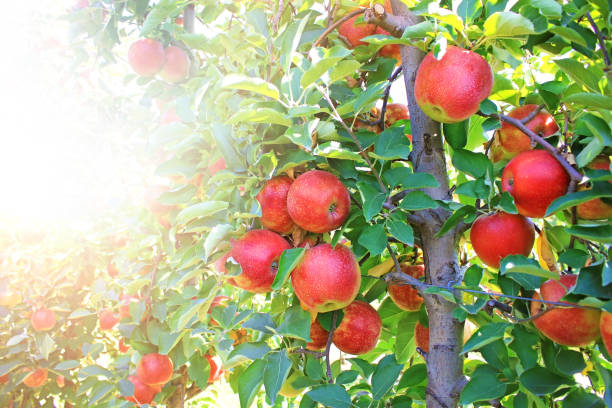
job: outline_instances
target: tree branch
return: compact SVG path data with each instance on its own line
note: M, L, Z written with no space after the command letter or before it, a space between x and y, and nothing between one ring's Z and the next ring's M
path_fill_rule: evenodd
M324 39L335 29L343 23L351 18L360 14L364 13L366 9L357 9L347 14L329 26L320 36L313 44L312 48L317 47L323 39Z
M329 383L331 384L334 382L331 371L330 352L332 341L333 335L336 329L337 317L337 310L334 310L332 317L332 322L329 333L324 353L326 360L326 371Z
M588 11L587 11L585 15L589 22L593 31L597 36L601 51L603 55L605 66L604 70L606 73L610 82L612 82L612 71L610 58L605 44L604 38L601 32L595 23L592 17Z

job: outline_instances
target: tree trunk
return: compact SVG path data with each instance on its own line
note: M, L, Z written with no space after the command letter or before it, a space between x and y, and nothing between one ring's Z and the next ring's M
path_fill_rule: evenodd
M430 347L427 357L428 382L427 391L427 408L457 408L463 378L462 372L463 360L459 354L463 341L463 324L453 318L452 313L455 305L436 295L424 295L425 303L429 318ZM402 66L410 114L413 149L410 158L416 172L426 172L432 174L440 184L437 188L424 189L435 200L449 199L449 180L447 171L440 125L425 115L417 105L414 94L414 87L416 72L424 56L422 52L415 47L401 46ZM426 271L426 278L430 283L443 286L448 286L463 280L456 252L458 234L455 230L439 238L433 238L444 222L451 214L447 211L439 208L434 210L424 210L418 215L425 221L415 227L421 239ZM392 0L393 15L402 16L412 24L419 21L400 0Z

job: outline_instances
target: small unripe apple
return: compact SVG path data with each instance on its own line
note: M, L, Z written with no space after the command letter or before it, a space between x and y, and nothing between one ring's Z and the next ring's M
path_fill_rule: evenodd
M518 212L526 217L543 217L549 205L557 198L565 194L569 186L570 178L563 166L549 152L542 150L533 150L521 153L511 160L503 170L501 183L503 191L507 191L513 196Z
M359 355L364 354L374 349L376 345L382 329L382 321L377 311L369 304L363 301L354 301L343 310L344 317L332 336L332 340L335 346L342 351L349 354Z
M600 198L596 198L580 204L576 206L577 212L577 216L582 219L591 220L606 219L612 217L612 205L606 203L602 200ZM579 186L578 190L580 191L590 189L589 187L583 186Z
M494 163L504 160L510 160L517 154L513 154L506 151L501 144L499 138L499 131L495 131L493 140L491 141L491 145L488 152L488 156L490 160Z
M494 268L499 268L501 260L509 255L520 255L529 256L535 240L535 230L532 222L527 218L521 215L510 214L503 212L497 212L479 216L473 224L470 233L470 240L476 254L485 264Z
M291 275L291 280L294 291L304 308L321 313L343 308L349 305L357 296L361 282L361 274L359 265L351 249L339 243L334 249L330 244L325 243L306 250L300 263Z
M576 347L588 345L597 339L600 333L600 318L601 312L597 310L574 308L557 308L547 312L533 321L536 327L547 337L551 340L559 344ZM540 295L536 293L532 298L536 300L542 299L548 301L558 302L567 292L571 288L575 286L578 276L576 275L562 275L559 281L553 280L549 280L543 283L540 288ZM542 304L536 301L532 301L530 309L532 315L537 314L542 306Z
M485 59L474 52L454 46L448 46L445 52L438 61L431 52L425 57L418 69L415 80L415 96L417 103L426 115L439 122L448 123L460 122L468 118L478 111L480 103L489 96L493 83L493 76L491 68Z
M172 376L174 367L172 361L168 356L157 353L153 353L144 355L137 366L137 378L143 383L149 385L162 385L168 382Z
M609 354L612 356L612 314L605 311L601 312L600 326L600 330L602 339L605 346Z
M315 351L324 349L326 347L328 338L329 336L329 332L323 328L316 318L311 324L310 333L310 337L312 341L307 344L306 348Z
M210 354L206 354L205 357L209 363L210 369L208 383L212 383L218 381L221 377L223 373L222 364L221 359L217 356L211 356Z
M176 46L170 46L165 49L165 63L160 73L161 77L168 82L175 83L181 82L187 78L189 74L190 64L189 56L187 54L184 50Z
M329 232L341 226L348 216L350 207L350 195L347 189L337 177L331 173L319 170L311 170L299 176L290 187L287 197L287 208L290 216L297 225L310 232L319 233Z
M221 273L226 273L225 261L231 256L241 267L242 271L240 275L228 279L228 283L244 290L256 293L269 292L277 272L279 259L283 251L290 248L289 243L281 236L274 232L266 230L251 230L237 240L232 240L232 249L216 263L217 268Z
M532 149L531 140L526 134L512 125L506 122L502 122L499 141L504 150L509 153L515 155L521 152L527 151ZM542 110L538 114L525 125L528 129L545 138L549 137L557 132L559 128L552 115ZM523 105L512 110L507 116L520 120L531 114L538 106L534 104Z
M294 227L294 223L289 214L287 208L287 195L293 180L287 176L278 176L266 181L261 191L257 194L256 198L260 204L262 209L262 215L260 219L263 226L268 229L282 234L286 234L292 231Z
M151 386L143 383L137 376L132 375L127 378L134 386L134 392L133 396L124 398L127 400L134 403L140 406L142 404L150 404L154 399L157 393L161 392L161 387L158 385Z
M415 325L414 331L414 335L417 347L418 347L422 350L427 353L429 352L429 328L422 325L417 321Z
M356 21L361 15L353 17L341 24L338 29L338 33L345 39L348 44L350 48L354 48L360 45L366 45L368 44L360 40L363 38L374 34L376 30L376 25L371 24L367 24L363 22L357 24Z
M24 378L23 383L25 385L28 387L33 388L39 387L45 383L48 377L48 370L45 368L38 368L35 370L31 370L29 374Z
M31 325L35 331L47 331L51 330L54 326L56 322L56 318L55 314L52 310L45 308L41 308L34 311L31 316Z
M423 298L419 295L417 290L410 285L403 285L390 283L388 286L388 293L395 304L402 310L413 311L419 310L423 302ZM401 267L402 273L406 274L418 279L425 275L424 265L412 265L402 264Z
M116 314L111 310L102 310L99 314L99 323L100 329L104 331L108 330L112 330L118 322Z
M128 61L133 70L138 74L142 76L153 76L159 72L164 67L165 61L165 54L163 46L161 42L149 38L138 40L131 45L128 52Z

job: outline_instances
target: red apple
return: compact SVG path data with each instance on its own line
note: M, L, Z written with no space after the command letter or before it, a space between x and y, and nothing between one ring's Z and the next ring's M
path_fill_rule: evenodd
M369 304L363 301L356 300L349 305L344 310L344 317L332 336L332 341L337 348L346 353L350 354L359 355L364 354L374 349L376 345L382 329L382 321L377 311Z
M600 330L602 339L605 346L609 354L612 356L612 314L605 311L601 312L600 326Z
M107 267L107 272L109 276L113 278L117 276L119 272L118 270L112 262L108 262Z
M99 314L99 323L100 329L104 331L108 330L112 330L118 322L118 319L115 313L111 310L105 309L107 310L102 310Z
M533 321L535 325L546 337L559 344L578 347L587 345L598 339L600 332L600 311L596 310L573 308L557 308L547 312ZM548 301L558 302L567 292L571 288L575 285L578 277L577 275L562 275L559 281L553 280L549 280L543 283L540 288L540 296L536 293L532 298L537 300L542 299ZM532 301L531 306L531 314L534 315L539 312L542 304L536 301Z
M127 318L131 318L130 307L130 303L134 302L138 302L140 300L138 296L134 295L121 295L119 299L120 300L119 313L119 317L120 319Z
M173 370L174 368L171 359L166 355L155 353L144 355L137 366L137 375L139 380L143 383L149 385L162 385L168 382L172 376Z
M609 172L611 171L610 166L611 162L609 156L605 155L599 155L588 164L587 167L591 169L598 170L605 170ZM612 180L609 180L608 183L612 183Z
M212 356L206 353L205 357L209 363L210 367L210 372L209 374L208 383L213 383L220 379L223 373L222 364L221 359L217 356Z
M159 199L162 194L169 191L169 187L161 185L153 185L148 188L145 193L144 198L144 203L147 208L153 213L157 215L161 214L165 214L172 210L173 207L160 203Z
M414 331L414 335L417 347L418 347L422 350L427 353L429 352L429 328L422 325L417 321Z
M312 341L307 344L306 348L310 350L323 350L326 346L329 335L329 332L323 328L316 318L311 324L310 333L310 337Z
M513 197L519 213L529 217L543 217L552 201L566 193L570 182L570 177L562 166L549 152L542 150L532 150L519 154L508 163L502 173L502 191L508 191Z
M161 42L151 39L140 39L131 45L128 52L128 61L133 70L138 74L142 76L153 76L159 72L164 67L165 61L165 54L163 46Z
M399 62L401 62L401 56L400 49L398 44L390 44L388 45L384 45L378 52L379 55L385 57L395 59ZM387 31L377 26L374 34L385 35L391 35Z
M38 368L35 370L30 370L30 374L29 374L24 378L23 382L27 387L34 388L38 387L44 384L48 377L48 370L45 368Z
M499 141L505 151L513 155L532 149L531 140L527 135L512 125L506 122L502 122ZM542 110L532 119L526 125L527 128L537 134L545 138L549 137L556 133L559 128L552 115ZM530 104L514 108L507 116L520 120L531 114L538 106L534 104Z
M494 163L504 160L509 160L515 156L515 154L512 154L506 151L501 144L499 138L499 131L495 131L493 140L489 149L488 156L490 160Z
M363 16L359 15L351 18L340 25L338 32L340 35L346 41L351 49L360 45L368 45L360 39L374 34L376 29L376 25L363 23L365 22L356 23L356 19Z
M165 49L165 64L160 74L161 77L168 82L175 83L181 82L188 77L190 68L190 62L189 57L185 51L179 47L175 46L170 46Z
M612 205L609 205L599 198L596 198L580 204L576 206L577 212L577 216L582 219L590 220L605 219L612 217ZM579 186L578 191L590 189L589 187L583 186Z
M1 376L0 377L0 385L5 384L7 384L9 380L9 376L8 373Z
M348 190L336 176L328 172L319 170L311 170L299 176L290 187L287 197L287 208L290 216L297 225L310 232L319 233L329 232L341 226L348 216L350 207L350 196Z
M73 7L73 10L78 10L86 8L90 6L89 0L77 0Z
M65 385L65 377L61 375L60 375L56 377L56 383L59 388L63 388Z
M535 238L535 230L532 222L527 218L521 215L508 214L502 211L479 216L473 224L470 233L470 240L476 254L485 264L494 268L499 268L501 260L509 255L521 255L528 256L531 252Z
M220 295L221 296L216 296L213 300L208 310L208 314L211 314L213 308L221 306L222 307L226 307L227 303L232 299L226 296ZM212 326L218 326L218 322L217 322L211 317L208 323Z
M395 123L400 120L409 120L410 118L409 110L407 106L403 104L397 103L392 103L387 105L386 109L385 118L385 127L391 127ZM406 133L406 137L412 142L412 136L410 133Z
M493 83L493 76L491 68L485 59L474 52L454 46L448 46L445 52L438 61L431 51L422 61L417 72L415 82L415 96L417 103L424 113L434 120L445 123L455 123L465 120L478 111L480 103L489 96Z
M130 346L125 344L125 342L124 338L121 338L119 341L118 348L120 353L126 353L129 351L130 347Z
M51 330L54 326L56 322L56 318L55 314L52 310L45 308L41 308L34 311L31 316L31 325L35 331L47 331Z
M357 296L361 282L360 268L351 249L339 243L334 249L330 244L325 243L306 250L303 259L291 275L292 285L297 296L306 310L322 313L343 308L349 305Z
M134 403L138 405L145 404L150 404L154 399L157 393L161 391L161 387L157 385L151 386L144 383L135 375L128 376L128 379L134 386L134 392L133 396L124 398L127 400Z
M402 285L389 283L388 288L388 293L395 304L402 310L413 311L419 310L423 302L423 298L418 293L416 289L409 285ZM417 279L425 275L424 265L412 265L402 264L401 267L402 273L409 275Z
M219 171L224 170L226 167L225 159L222 157L216 161L211 165L207 168L212 177L215 174Z
M287 234L293 230L294 224L287 210L287 195L293 180L287 176L278 176L267 181L261 191L257 194L256 198L260 204L262 209L262 215L260 219L263 226L268 229L283 234Z
M240 275L228 279L228 283L244 290L256 293L269 292L277 272L279 258L282 252L290 247L289 243L281 236L271 231L265 230L251 230L237 240L232 240L232 248L229 253L220 259L217 263L217 267L221 272L226 273L225 262L230 256L241 266L242 272Z

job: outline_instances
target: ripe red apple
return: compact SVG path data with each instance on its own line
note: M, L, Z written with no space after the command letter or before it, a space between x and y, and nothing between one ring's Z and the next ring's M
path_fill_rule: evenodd
M119 341L118 348L120 353L125 353L130 350L130 346L125 344L125 342L124 338L121 338Z
M290 247L289 243L281 236L271 231L265 230L251 230L237 240L232 240L232 248L229 253L220 259L217 263L217 267L221 272L226 273L225 262L230 256L242 267L242 273L238 276L228 279L228 283L241 289L256 293L269 292L277 272L279 259L282 252Z
M9 380L9 376L8 373L1 376L0 377L0 385L3 384L7 384Z
M521 152L532 150L531 141L527 135L512 125L506 122L502 122L499 141L504 150L509 153L515 155ZM545 138L549 137L557 132L559 128L552 115L547 112L542 110L531 120L526 125L527 128ZM520 120L531 114L538 107L534 103L514 108L507 116Z
M112 310L106 309L99 312L99 323L100 329L104 331L107 330L112 330L118 322L118 319L116 315Z
M488 152L488 156L490 160L494 163L504 160L509 160L515 156L515 154L512 154L506 151L501 144L499 138L499 132L498 130L494 132L494 137Z
M349 305L357 296L361 282L361 275L360 268L352 251L346 246L339 244L334 248L329 244L325 243L306 250L301 262L291 275L292 285L296 295L306 310L322 313L343 308Z
M454 46L448 46L442 58L438 61L431 52L424 58L417 72L415 82L415 96L417 103L426 115L439 122L448 123L455 123L465 120L478 111L480 103L489 96L493 83L493 76L491 68L485 59L474 52Z
M139 380L143 383L149 385L162 385L168 382L172 376L173 370L174 368L171 359L166 355L155 353L144 355L137 366L137 375Z
M402 285L389 283L388 288L388 293L395 304L402 310L413 311L419 310L423 302L423 298L418 293L416 289L409 285ZM412 265L402 264L401 267L402 273L406 274L418 279L426 273L423 265Z
M256 198L260 204L262 209L262 215L260 219L263 226L268 229L282 234L286 234L292 231L294 224L287 210L287 195L293 180L287 176L279 176L266 181L261 191L257 194Z
M605 311L601 312L600 326L600 330L602 339L605 346L608 352L608 354L612 355L612 314Z
M150 404L154 399L157 393L161 391L161 387L158 385L151 386L144 383L135 375L128 376L128 379L134 386L134 392L133 396L124 398L127 400L134 403L140 406L142 404Z
M210 372L209 374L208 383L213 383L220 379L223 373L222 364L221 359L217 356L211 356L210 354L206 354L205 357L209 363L210 367Z
M429 352L429 328L422 325L417 321L414 331L414 335L417 347L418 347L425 352Z
M130 303L135 302L137 302L141 299L136 295L121 295L119 299L120 300L119 313L119 318L122 319L127 318L131 318L130 307Z
M499 268L501 259L509 255L520 255L529 256L535 240L535 230L532 222L527 218L521 215L508 214L502 211L479 216L473 224L470 233L470 240L476 254L485 264L494 268Z
M211 165L207 168L211 176L215 174L219 171L223 170L226 168L226 164L224 158L222 157L216 161Z
M54 326L56 322L56 318L55 313L51 310L43 307L34 311L31 316L31 325L35 331L47 331L51 330Z
M138 74L142 76L153 76L159 72L164 66L166 58L163 46L161 42L151 39L145 38L132 43L128 52L128 61L133 70Z
M376 25L371 24L367 24L363 22L359 23L356 23L356 20L362 15L358 15L351 18L340 25L338 32L343 39L345 39L350 48L354 48L360 45L366 45L368 44L360 40L363 38L374 34L376 30Z
M341 226L348 216L350 207L350 196L348 190L336 176L328 172L319 170L311 170L299 176L290 187L287 197L287 208L290 216L297 225L310 232L319 233L329 232Z
M582 346L590 344L598 338L600 333L600 311L596 310L573 308L557 308L547 312L533 321L536 327L547 337L556 343L568 346ZM567 292L571 288L575 285L578 277L577 275L562 275L559 281L553 280L549 280L543 283L540 288L540 296L536 293L532 298L537 300L541 299L555 302L559 301ZM531 304L531 314L534 315L539 312L542 304L534 300Z
M227 304L231 299L230 298L226 296L220 295L221 296L216 296L213 300L208 310L208 314L211 314L213 308L218 307L218 306L225 307ZM216 321L211 317L208 323L212 326L218 326L218 322Z
M382 321L377 311L369 304L363 301L358 300L353 302L343 310L344 316L340 324L337 328L332 337L332 341L337 348L346 353L357 355L364 354L374 349L376 345L382 329Z
M65 377L61 375L60 375L56 377L56 383L59 388L63 388L65 385Z
M310 337L312 341L307 344L306 348L310 350L323 350L326 346L329 335L329 332L323 328L316 318L311 324L310 331Z
M166 82L177 83L183 81L188 77L190 68L190 62L189 57L185 51L179 47L175 46L168 46L165 50L165 64L162 69L160 75Z
M34 388L38 387L44 384L48 377L48 370L45 368L38 368L35 370L30 370L30 374L29 374L24 378L23 382L27 387Z
M107 267L107 272L109 276L113 278L117 276L119 272L118 270L112 262L108 262Z
M549 152L542 150L533 150L522 152L510 161L503 170L501 183L503 191L508 191L513 197L519 213L529 217L543 217L552 201L566 193L570 182L570 177L562 166Z
M396 59L399 63L401 60L401 56L400 49L398 44L390 44L382 47L378 52L379 55L384 57ZM389 35L387 31L377 26L374 34Z

